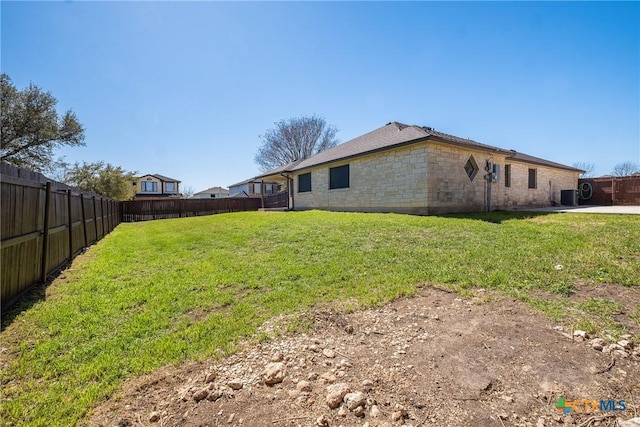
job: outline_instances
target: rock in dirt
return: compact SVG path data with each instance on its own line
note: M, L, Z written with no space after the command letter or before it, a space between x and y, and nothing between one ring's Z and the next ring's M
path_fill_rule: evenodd
M274 385L280 383L284 380L285 374L285 367L283 363L279 362L275 362L267 365L263 373L263 377L265 384L270 385Z
M349 410L354 410L359 407L364 405L365 401L365 397L363 393L358 391L352 393L348 393L344 395L343 400Z
M160 415L157 411L153 411L149 416L149 422L156 422L160 419Z
M335 358L335 353L333 350L329 349L324 349L322 352L325 357L330 358Z
M377 405L372 405L370 409L370 416L373 418L378 418L380 415L380 411Z
M327 416L326 415L322 415L318 417L315 422L315 425L319 427L329 427L329 420Z
M296 386L296 389L301 392L311 392L312 390L312 386L310 382L305 380L302 380L298 382Z
M198 402L208 397L209 393L209 392L208 388L204 388L197 391L193 394L193 399L197 402Z
M334 409L338 407L342 401L344 397L349 391L349 386L345 383L337 383L331 385L327 387L326 403L330 408Z
M227 384L232 390L238 390L242 389L243 385L243 383L241 379L236 378L229 381Z
M217 373L215 372L207 372L205 376L205 383L210 383L214 381L217 377Z

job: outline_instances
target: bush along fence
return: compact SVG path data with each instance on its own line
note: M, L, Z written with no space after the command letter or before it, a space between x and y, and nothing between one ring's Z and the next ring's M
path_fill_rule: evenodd
M35 285L46 282L50 276L61 269L86 247L98 241L116 227L121 221L121 202L91 193L81 192L63 184L49 179L42 174L14 167L3 163L0 167L1 194L0 205L0 241L1 261L0 284L0 309L4 310L16 302Z
M617 177L605 177L580 179L578 184L579 196L579 203L582 205L640 205L640 176L634 175L635 176Z
M122 218L123 222L133 222L160 219L176 218L216 214L223 213L245 211L256 211L262 207L262 200L259 198L222 198L218 199L157 199L128 201L122 202Z

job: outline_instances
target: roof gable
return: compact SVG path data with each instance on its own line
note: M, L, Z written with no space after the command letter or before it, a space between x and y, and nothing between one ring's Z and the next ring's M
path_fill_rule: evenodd
M147 174L136 178L138 179L142 179L146 177L152 177L164 182L176 182L180 183L181 181L158 174Z

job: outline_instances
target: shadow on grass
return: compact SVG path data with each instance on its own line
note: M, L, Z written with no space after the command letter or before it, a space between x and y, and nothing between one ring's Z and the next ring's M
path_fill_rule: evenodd
M439 216L446 218L474 219L496 224L500 224L505 221L512 220L518 220L529 219L556 213L552 212L516 211L492 211L494 212L478 213L445 214Z
M0 310L0 332L4 331L6 327L10 326L17 317L23 312L28 310L36 304L46 299L46 289L70 264L67 262L50 274L45 283L36 283L14 297L6 303L3 301Z

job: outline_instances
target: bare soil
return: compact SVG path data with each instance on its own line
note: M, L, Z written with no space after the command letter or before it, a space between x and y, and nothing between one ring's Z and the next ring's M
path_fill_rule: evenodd
M521 303L500 295L479 290L474 298L464 298L442 289L427 287L413 298L403 298L380 308L352 311L339 307L325 307L303 315L275 318L263 325L260 336L270 338L260 344L254 340L241 344L240 351L224 359L164 368L150 375L128 381L117 396L96 408L89 420L90 425L111 426L393 426L599 426L614 426L617 419L626 420L637 416L640 387L639 353L636 349L617 357L593 349L588 341L579 341ZM567 400L626 400L626 411L570 412L566 415L554 407L561 395ZM345 382L351 392L361 391L366 401L355 410L348 409L346 401L333 410L326 402L327 386ZM262 380L265 366L279 361L283 364L285 376L281 383L269 386ZM286 334L286 325L291 322L307 322L308 328L305 333Z

